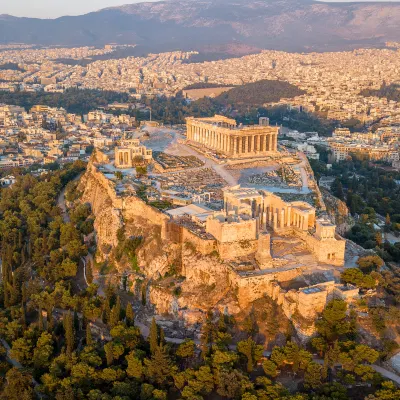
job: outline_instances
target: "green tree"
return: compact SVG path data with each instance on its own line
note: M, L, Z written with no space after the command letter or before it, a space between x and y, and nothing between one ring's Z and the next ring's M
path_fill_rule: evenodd
M370 395L366 397L366 400L398 400L400 397L400 389L396 387L394 383L391 381L386 381L382 383L382 387L373 394Z
M128 376L134 378L138 379L142 379L142 378L144 371L143 364L140 358L138 358L135 352L136 351L132 351L125 357L128 364L126 371Z
M346 319L347 304L342 300L332 300L326 307L322 314L322 318L316 322L316 327L318 332L329 341L333 341L348 332L350 328L350 324Z
M375 255L370 255L372 256L367 256L361 257L358 259L357 264L361 271L365 273L369 273L373 271L380 271L384 264L384 262L379 256Z
M262 366L265 374L270 377L272 378L276 377L278 373L277 366L273 361L269 360L265 360Z
M51 334L43 331L37 342L33 354L33 364L35 369L43 369L47 368L50 364L52 354L54 350L53 345L53 340Z
M87 346L91 346L93 343L92 333L91 330L89 322L86 327L86 344Z
M185 339L185 341L179 345L176 351L176 354L183 362L185 366L188 360L189 359L193 358L195 354L195 345L194 341L189 339Z
M249 337L246 341L242 341L237 344L237 348L238 352L244 355L247 359L247 372L250 373L252 372L255 365L261 358L263 354L263 346L257 344Z
M17 368L12 368L7 372L6 377L6 384L3 391L0 396L0 399L5 400L32 400L35 398L34 393L32 381L32 377L28 374L20 372Z
M134 321L135 317L133 308L131 303L129 301L126 308L125 316L126 320L126 324L129 326L134 326Z
M175 369L166 350L166 348L162 345L156 347L150 361L148 358L144 360L147 370L147 374L151 381L155 382L160 385L164 385L167 381L170 376L175 372Z
M31 364L32 360L33 350L33 344L31 339L23 337L24 338L19 338L12 342L12 345L10 353L11 357L15 359L23 365L27 365Z
M322 366L313 362L312 362L308 364L304 377L304 381L307 386L313 389L314 389L318 388L321 384L322 376Z
M158 327L156 323L155 318L153 317L150 329L149 337L150 349L151 353L154 354L159 344Z
M66 348L66 352L69 356L72 354L74 347L75 340L75 336L73 324L73 319L72 315L70 311L67 312L69 313L64 314L63 325L65 334Z
M88 259L86 263L86 279L88 284L91 285L93 282L93 272L92 263L90 259Z

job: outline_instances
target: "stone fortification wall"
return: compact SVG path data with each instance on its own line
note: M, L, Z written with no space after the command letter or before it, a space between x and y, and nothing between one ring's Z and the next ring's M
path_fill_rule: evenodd
M207 232L211 233L218 241L222 243L242 241L245 240L253 240L257 239L257 223L255 219L232 221L221 222L218 218L209 218L207 221Z
M217 248L217 243L215 239L202 238L197 235L184 226L178 224L173 221L166 222L166 238L171 241L177 243L185 245L186 244L193 247L196 251L203 255L207 255L218 249Z
M346 241L341 237L337 234L335 239L319 240L308 232L303 232L296 229L295 234L304 241L309 250L314 254L319 262L331 264L337 266L344 266L344 257L345 253Z
M259 274L248 274L247 276L243 274L240 275L236 272L230 269L229 278L230 283L236 292L240 307L245 308L250 305L250 303L266 295L273 297L273 287L272 283L278 281L282 282L291 280L297 277L303 273L301 267L287 270L277 271L262 274L261 270Z
M197 251L203 255L206 255L211 253L217 249L217 244L215 239L205 239L201 238L186 228L182 226L182 239L181 243L190 243L194 246Z
M169 217L160 211L155 208L148 205L142 200L135 196L129 196L123 198L122 203L122 213L124 218L128 220L134 219L139 217L144 218L150 223L159 226L161 229L161 238L166 240L166 225L169 220Z
M256 252L258 248L258 240L241 240L236 242L218 242L217 244L219 256L222 258L220 259L228 260L233 259L237 257L248 256L246 255L252 254Z

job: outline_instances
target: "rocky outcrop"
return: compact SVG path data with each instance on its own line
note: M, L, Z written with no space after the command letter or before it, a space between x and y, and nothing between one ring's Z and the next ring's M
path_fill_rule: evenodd
M113 252L118 245L118 230L123 227L126 237L143 237L142 243L137 251L137 262L140 269L140 275L145 281L148 301L153 305L157 313L174 315L178 318L182 318L191 323L201 318L208 309L216 308L233 313L238 312L239 308L238 303L230 291L229 271L227 265L220 261L217 255L202 255L186 243L180 244L165 240L165 228L168 216L148 205L139 198L133 195L125 196L118 195L113 181L107 178L99 168L100 154L94 154L88 165L87 170L81 179L79 188L83 193L81 201L90 203L94 214L98 261L111 259L119 270L129 267L117 262L113 259ZM173 284L179 276L184 276L184 280L177 285ZM134 281L138 278L133 274L130 279ZM174 290L179 287L179 291Z
M332 222L336 224L338 234L344 235L352 227L354 223L349 213L349 209L345 203L336 197L331 194L327 189L322 188L321 191L324 201L326 205L326 210Z

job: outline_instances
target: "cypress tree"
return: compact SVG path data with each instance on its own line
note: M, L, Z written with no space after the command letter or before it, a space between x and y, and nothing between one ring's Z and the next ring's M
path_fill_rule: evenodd
M69 310L67 314L65 314L63 322L65 334L66 347L66 351L67 355L71 356L74 346L74 335L73 322L73 318L70 311Z
M158 339L159 341L158 334L158 328L154 317L153 316L152 323L150 329L149 340L150 346L150 350L153 355L158 346Z
M26 329L27 326L26 321L26 317L24 304L22 304L21 307L21 324L24 329Z
M75 310L74 309L73 319L73 323L75 332L78 332L80 329L80 323L77 311Z
M22 304L25 305L27 300L27 298L26 287L24 283L23 282L21 290L22 294Z
M89 259L86 265L86 278L87 282L89 285L93 283L93 274L92 263L90 259Z
M39 327L39 331L42 332L44 328L44 325L42 312L42 308L39 308L39 318L38 323Z
M118 295L115 306L113 307L115 307L115 311L117 320L117 322L119 322L121 317L121 301L119 296Z
M93 344L93 340L91 330L89 323L86 328L86 345L89 346Z
M119 321L119 313L117 305L116 305L112 308L108 324L111 328L117 325Z
M108 323L110 320L111 309L110 308L109 300L106 298L105 300L103 312L103 321L104 323Z
M126 320L127 326L134 326L134 313L133 308L131 303L128 303L126 309Z

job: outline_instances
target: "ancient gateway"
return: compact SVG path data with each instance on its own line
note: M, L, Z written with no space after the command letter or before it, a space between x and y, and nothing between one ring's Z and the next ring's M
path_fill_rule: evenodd
M124 138L120 141L119 146L115 147L115 164L114 162L116 168L131 168L144 163L150 162L152 159L152 150L145 147L146 146L141 145L139 139L128 139Z
M237 126L236 121L233 119L218 115L208 118L198 118L190 117L186 119L187 125L187 140L192 142L197 143L230 157L246 157L265 156L277 151L277 139L279 128L268 125L267 119L260 119L260 125L246 126Z

